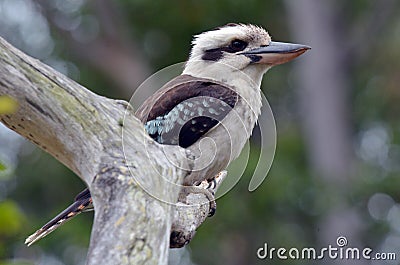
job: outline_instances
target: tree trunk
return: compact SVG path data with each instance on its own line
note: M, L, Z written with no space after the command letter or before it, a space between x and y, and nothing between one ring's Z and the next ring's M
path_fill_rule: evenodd
M206 218L209 205L200 203L208 202L205 197L197 196L193 207L174 207L180 190L179 186L187 172L181 168L189 168L186 159L178 159L183 149L172 146L160 146L144 133L144 128L127 102L105 98L95 94L38 61L22 53L0 38L0 95L8 95L17 101L18 105L17 111L10 115L1 115L0 120L8 127L31 141L53 156L76 173L87 185L91 193L95 209L95 215L87 261L88 264L167 264L171 226L178 227L174 234L180 244L174 245L179 247L187 243L194 234L195 230ZM191 212L191 216L183 221L180 215ZM143 189L151 186L151 191Z
M334 1L302 0L286 0L286 4L288 11L289 25L295 40L312 46L312 51L297 63L295 83L297 87L302 126L305 138L311 170L317 183L321 183L327 188L322 192L331 204L326 206L326 212L317 225L319 232L317 236L319 243L324 246L328 244L336 245L337 236L345 236L352 246L361 244L362 224L361 217L347 201L354 161L350 119L349 90L350 86L346 61L348 54L348 47L343 44L345 37L345 30L342 26L339 10L340 4ZM339 264L340 261L329 260L328 264Z

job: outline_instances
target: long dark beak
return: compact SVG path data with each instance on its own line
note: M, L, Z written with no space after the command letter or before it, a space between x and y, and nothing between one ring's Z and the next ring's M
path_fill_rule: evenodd
M279 42L270 42L270 44L266 46L259 47L249 51L241 53L246 56L252 60L252 63L265 64L273 66L285 63L299 56L311 48L311 47L305 45Z

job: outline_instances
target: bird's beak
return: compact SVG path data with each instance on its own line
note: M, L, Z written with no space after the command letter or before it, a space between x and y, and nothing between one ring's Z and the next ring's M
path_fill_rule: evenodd
M287 62L299 56L311 48L311 47L305 45L288 43L278 42L270 42L269 46L263 46L241 53L251 59L253 63L270 65L272 66L282 64Z

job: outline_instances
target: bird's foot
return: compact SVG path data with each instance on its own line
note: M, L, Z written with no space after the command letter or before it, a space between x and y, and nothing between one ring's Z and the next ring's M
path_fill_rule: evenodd
M179 201L184 202L186 201L186 197L190 194L202 194L206 196L206 197L209 201L209 211L208 216L210 217L214 215L216 211L216 204L214 194L209 189L205 188L200 184L201 185L196 186L183 186L181 191L179 195Z

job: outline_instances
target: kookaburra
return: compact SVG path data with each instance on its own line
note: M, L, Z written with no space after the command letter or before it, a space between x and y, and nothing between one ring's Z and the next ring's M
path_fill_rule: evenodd
M191 172L184 180L183 186L190 187L195 187L205 180L212 181L215 176L226 168L230 162L239 155L245 143L250 136L261 110L261 94L260 87L263 76L272 66L288 62L311 48L305 45L277 42L273 42L267 32L261 27L243 24L228 24L195 36L191 52L182 74L173 79L145 101L135 114L144 124L146 132L157 142L164 145L178 145L188 150L193 156L194 166ZM77 196L74 203L27 239L25 243L30 245L42 238L68 220L82 212L93 208L90 192L86 189Z

